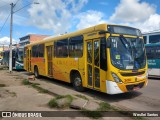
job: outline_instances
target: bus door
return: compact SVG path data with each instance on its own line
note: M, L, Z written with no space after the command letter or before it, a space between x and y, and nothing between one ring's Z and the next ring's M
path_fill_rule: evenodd
M27 71L31 71L31 50L27 49L26 58L26 65Z
M48 68L48 76L52 77L53 76L52 63L52 58L53 52L52 54L53 48L53 46L47 46L47 60L48 64L47 62Z
M86 74L87 72L87 78L88 86L89 88L100 89L100 40L98 39L93 40L87 41L87 55L86 53L87 57L86 56L87 60L87 69Z

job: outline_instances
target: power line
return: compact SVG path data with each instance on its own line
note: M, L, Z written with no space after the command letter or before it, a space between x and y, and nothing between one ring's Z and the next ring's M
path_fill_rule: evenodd
M32 4L40 4L37 2L32 2L34 3L30 3L17 10L16 10L12 13L18 12L19 11Z
M1 32L7 21L10 15L11 14L9 14L6 19L0 30L0 32ZM13 5L16 6L16 4L20 1L18 0L17 0L15 4ZM9 4L6 4L0 7L1 8L8 5ZM4 2L6 1L1 0Z
M13 13L17 12L26 7L32 4L28 4L19 9L13 12Z
M20 0L17 0L15 4L14 3L14 8L16 6L19 1Z
M0 32L1 32L8 19L10 16L10 14L9 14L6 19L0 30Z
M11 14L9 14L6 19L0 30L0 33L3 29L3 28L5 25ZM17 0L15 4L13 5L16 6L16 4L20 1L18 0ZM8 4L5 5L0 7L0 8L8 5ZM4 0L2 0L2 1L3 1Z

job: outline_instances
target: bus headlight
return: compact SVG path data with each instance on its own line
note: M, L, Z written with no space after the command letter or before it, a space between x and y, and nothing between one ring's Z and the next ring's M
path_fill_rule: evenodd
M115 82L120 83L122 83L121 79L113 72L111 72L113 79L114 77Z

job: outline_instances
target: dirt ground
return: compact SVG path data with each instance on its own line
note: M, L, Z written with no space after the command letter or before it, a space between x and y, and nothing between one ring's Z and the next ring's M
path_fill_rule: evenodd
M50 108L47 103L53 98L55 97L53 96L48 94L40 93L35 89L30 86L23 85L22 82L22 80L27 76L21 77L20 73L12 71L14 72L11 74L7 71L9 70L0 70L0 85L6 85L2 87L0 87L0 110L3 111L54 111L57 109ZM13 120L14 119L23 119L21 118L0 118L2 120L9 119ZM36 118L39 119L44 119L48 120L51 119L53 120L53 118L49 117L51 118ZM57 120L59 119L63 119L63 118L63 117L54 118ZM25 119L36 119L34 118L22 118ZM69 120L72 118L64 118ZM81 119L83 119L82 117Z
M49 107L48 104L49 101L53 98L55 98L55 96L45 93L41 93L31 86L29 85L23 85L22 82L24 79L28 78L29 74L23 74L23 72L18 72L14 71L11 73L10 74L8 70L0 70L0 111L57 111L59 110L54 108L54 109ZM89 120L93 118L83 117L52 117L34 118L5 118L0 116L0 120L22 120L20 119L27 120L36 120L34 119L41 120L51 120L56 119L54 120L59 120L63 119L68 120L74 119L79 120ZM112 119L108 117L104 117L102 118L98 118L101 120L105 119L107 120ZM69 109L65 109L65 111L73 111L73 109L67 108ZM118 120L121 118L115 117L117 118L111 118L117 120ZM122 120L122 117L121 119Z

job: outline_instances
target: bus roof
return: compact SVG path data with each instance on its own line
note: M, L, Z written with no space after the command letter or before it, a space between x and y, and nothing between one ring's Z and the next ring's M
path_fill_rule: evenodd
M145 46L160 46L160 42L156 43L153 43L145 44Z
M87 33L96 31L101 30L107 30L107 24L98 24L100 25L93 26L85 29L79 30L75 32L70 33L57 36L52 36L48 37L36 42L26 45L27 46L32 46L32 45L44 43L56 40L58 40L67 38L80 35Z
M43 39L39 41L34 42L30 44L28 44L24 47L28 46L32 46L33 45L45 43L53 41L58 40L64 39L76 36L86 34L91 32L103 30L106 31L107 30L107 24L106 24L104 23L105 24L100 24L87 28L80 30L70 33L57 36L51 36ZM116 26L122 26L124 25L114 25ZM137 29L138 28L130 27L131 28ZM115 24L108 24L108 25L113 25Z

